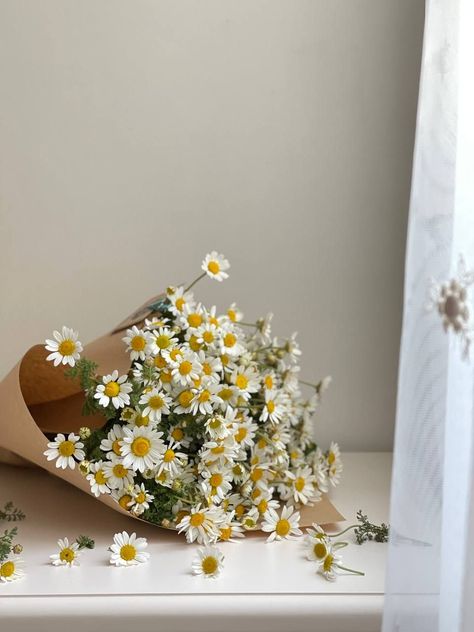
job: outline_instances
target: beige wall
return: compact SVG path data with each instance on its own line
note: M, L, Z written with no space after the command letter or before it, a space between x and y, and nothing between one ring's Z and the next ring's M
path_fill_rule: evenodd
M2 346L0 369L2 375L27 347L64 323L77 327L86 341L105 331L135 306L170 283L193 277L206 250L221 249L232 262L231 279L225 284L202 283L198 295L223 307L235 297L250 318L274 310L276 329L284 334L298 329L304 349L304 377L333 374L334 385L321 412L318 432L322 442L336 437L345 449L388 449L392 439L402 292L402 270L423 21L423 0L0 0L0 262Z

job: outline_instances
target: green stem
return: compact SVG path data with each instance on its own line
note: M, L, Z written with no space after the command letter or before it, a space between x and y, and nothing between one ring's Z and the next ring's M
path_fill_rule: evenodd
M298 382L301 384L311 387L315 389L317 388L317 385L310 383L304 380L299 379Z
M354 524L349 526L342 531L336 534L330 534L330 537L335 538L340 536L344 534L350 530L356 528L360 527L360 525L356 524Z
M191 290L192 287L199 281L205 277L207 273L205 272L204 272L194 280L184 291L184 293L185 293Z
M365 573L363 572L348 568L344 566L338 564L334 565L341 570L343 570L350 573L361 576L365 576Z
M249 323L241 321L239 322L234 323L238 326L254 327L255 329L257 326L257 324L253 323Z

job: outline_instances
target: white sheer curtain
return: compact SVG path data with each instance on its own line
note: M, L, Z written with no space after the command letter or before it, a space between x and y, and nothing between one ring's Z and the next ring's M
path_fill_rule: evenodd
M404 316L401 349L391 511L391 535L383 632L474 632L474 492L473 445L474 344L469 353L474 303L474 203L474 0L429 0L427 4L406 261Z

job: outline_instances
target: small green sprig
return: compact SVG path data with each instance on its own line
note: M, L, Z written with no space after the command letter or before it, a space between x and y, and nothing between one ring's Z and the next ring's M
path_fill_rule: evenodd
M82 389L86 391L96 386L97 382L96 375L96 371L98 367L96 363L85 358L81 358L76 362L74 367L72 367L65 371L66 378L75 379L79 379Z
M76 538L76 542L79 546L79 549L94 549L95 545L95 541L91 538L88 536L84 535L80 535Z
M3 534L0 537L0 563L4 561L8 557L12 550L13 546L13 540L16 536L18 531L19 530L15 527L10 530L5 530Z
M355 528L354 533L358 544L360 545L367 541L372 540L378 542L388 542L389 526L384 523L377 525L370 523L366 514L363 514L362 510L359 510L356 515L357 519L361 524Z
M25 518L25 514L21 510L14 506L13 502L10 501L5 504L3 509L0 509L0 519L9 522L15 522L23 520Z

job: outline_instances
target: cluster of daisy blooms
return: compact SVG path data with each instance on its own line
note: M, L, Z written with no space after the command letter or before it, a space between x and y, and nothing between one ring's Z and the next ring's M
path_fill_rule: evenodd
M259 528L270 533L269 540L299 535L299 506L316 503L331 484L337 485L342 467L338 446L334 442L325 453L314 443L311 419L330 378L313 385L300 380L298 363L301 353L295 334L284 340L271 335L271 314L253 323L245 323L241 312L234 303L222 316L196 301L190 289L205 275L220 282L228 276L229 262L221 255L213 251L202 261L202 274L188 287L168 287L166 294L150 307L152 314L143 322L128 329L123 339L132 364L128 374L97 375L94 363L81 356L82 346L75 331L66 327L46 341L47 359L58 365L69 365L68 374L80 380L85 392L85 413L102 413L105 417L104 427L94 430L84 427L77 433L57 434L44 454L60 468L74 468L77 462L94 495L109 494L124 509L152 523L184 532L188 541L210 546L218 540L234 541L246 531ZM310 399L302 398L301 383L314 389Z

